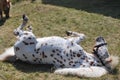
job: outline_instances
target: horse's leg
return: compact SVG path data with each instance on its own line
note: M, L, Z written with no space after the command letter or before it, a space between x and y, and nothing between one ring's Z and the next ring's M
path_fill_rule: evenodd
M0 21L1 21L3 17L2 14L2 10L0 8Z
M6 0L4 1L3 10L6 18L9 18L10 4L10 1L8 0Z
M6 19L7 18L11 17L9 15L10 8L7 7L4 11Z
M71 37L67 37L67 40L72 41L78 44L85 39L85 35L81 33L74 32L70 31L67 31L66 34Z
M10 7L7 6L4 11L5 17L7 18L11 17L9 15Z
M2 12L3 8L3 4L2 0L0 0L0 20L1 22L3 17Z
M99 67L95 66L97 67L92 66L91 67L87 67L77 68L66 68L56 69L54 73L56 74L65 75L72 75L80 77L100 77L108 73L104 67L101 67L97 66Z

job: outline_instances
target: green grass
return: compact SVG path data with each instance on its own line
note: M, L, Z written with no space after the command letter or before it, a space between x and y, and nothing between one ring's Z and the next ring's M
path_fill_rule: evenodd
M33 30L34 34L38 37L51 36L57 35L55 36L66 36L65 31L69 30L78 32L83 33L87 36L85 40L81 44L87 52L92 52L92 49L95 42L95 38L98 36L103 36L106 40L108 43L108 47L109 51L112 55L116 55L120 58L120 19L118 15L116 14L119 14L119 10L111 12L117 15L114 16L113 17L111 13L108 12L111 10L105 10L105 14L104 11L98 12L94 7L98 7L98 5L94 5L93 8L89 6L80 5L79 6L77 2L75 2L71 0L60 0L61 1L55 0L57 1L51 0L48 2L49 0L37 0L36 2L32 3L31 4L29 0L26 1L22 1L17 3L13 5L10 14L11 14L11 18L2 23L0 27L0 53L3 53L6 48L13 46L16 40L15 36L13 34L13 30L18 27L21 23L21 17L24 13L28 15L30 20L29 24L33 26ZM0 62L0 80L81 80L109 80L120 80L120 63L114 71L114 75L108 74L100 78L79 78L75 76L65 76L57 75L53 74L53 67L49 65L34 65L28 64L18 61L19 62L12 63L4 62ZM69 2L71 2L72 1L73 3L77 3L76 5ZM103 7L107 7L104 5L103 3ZM52 4L52 1L53 1L54 4ZM101 5L102 7L102 3L100 3ZM108 6L111 6L112 8L111 4ZM99 6L101 9L100 5Z

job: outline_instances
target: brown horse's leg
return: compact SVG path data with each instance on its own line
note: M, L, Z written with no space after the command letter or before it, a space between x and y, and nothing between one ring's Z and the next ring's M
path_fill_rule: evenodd
M10 8L8 7L6 7L4 11L6 19L7 18L11 17L9 15Z
M1 22L3 17L2 14L2 10L0 8L0 20Z
M5 0L4 5L4 13L6 18L7 18L11 17L9 16L10 8L10 1L8 0L9 1Z

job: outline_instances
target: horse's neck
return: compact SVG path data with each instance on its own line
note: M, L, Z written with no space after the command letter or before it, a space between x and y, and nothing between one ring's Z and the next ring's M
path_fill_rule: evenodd
M86 52L86 51L83 52L86 54L87 58L90 58L96 61L100 61L99 60L97 57L97 56L94 55L94 54Z

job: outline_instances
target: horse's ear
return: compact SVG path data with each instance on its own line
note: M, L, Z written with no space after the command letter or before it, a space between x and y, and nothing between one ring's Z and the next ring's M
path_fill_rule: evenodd
M27 28L28 31L32 32L32 26L29 25Z
M106 42L105 39L101 36L100 36L96 38L96 42Z

